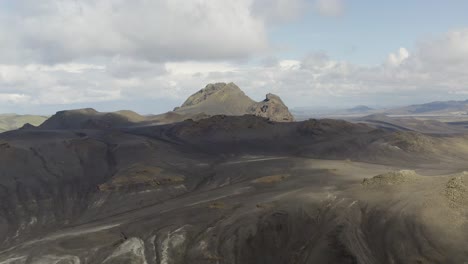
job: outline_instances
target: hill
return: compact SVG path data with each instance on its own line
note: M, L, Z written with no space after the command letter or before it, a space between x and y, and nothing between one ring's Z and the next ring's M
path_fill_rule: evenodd
M6 114L0 114L0 133L3 132L20 128L24 125L26 124L30 124L34 126L37 126L43 123L47 118L46 116L28 115Z
M97 111L91 108L87 108L85 109L81 109L61 111L58 112L43 123L39 127L43 129L82 129L105 128L129 126L129 125L145 121L146 118L132 111L124 110L115 112L103 113Z

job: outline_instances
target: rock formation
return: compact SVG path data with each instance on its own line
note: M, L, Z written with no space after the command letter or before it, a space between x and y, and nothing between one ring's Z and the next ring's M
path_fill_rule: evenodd
M273 121L280 122L289 122L294 121L294 118L287 107L280 98L279 96L270 93L266 95L266 99L262 102L256 103L248 110L254 115L267 118Z

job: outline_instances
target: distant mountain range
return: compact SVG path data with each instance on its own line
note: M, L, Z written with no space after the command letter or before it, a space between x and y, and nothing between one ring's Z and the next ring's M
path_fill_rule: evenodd
M393 115L432 115L430 114L437 115L468 115L468 100L463 101L439 101L422 104L413 105L392 109L385 111L386 114Z
M355 113L366 113L374 110L374 109L367 106L362 105L354 107L346 110L348 110L348 112Z
M180 107L176 107L173 111L157 115L143 116L135 112L128 110L104 113L91 108L61 111L58 112L39 126L42 129L100 129L120 127L156 125L175 123L190 119L195 121L217 115L235 116L252 115L262 117L275 122L287 122L294 121L294 117L279 97L273 94L267 94L266 99L260 102L256 102L250 98L237 86L233 83L217 83L213 84L209 84L204 88L189 97Z
M395 131L414 131L424 133L442 134L457 133L466 133L466 128L461 124L452 124L444 122L439 121L434 119L430 119L424 120L409 116L403 117L390 117L384 114L373 114L358 118L354 120L360 123L365 123L368 125L378 128Z
M84 109L61 111L48 120L46 116L7 114L0 114L0 132L17 129L27 124L44 128L64 129L77 128L89 128L117 126L127 126L133 124L147 125L162 124L168 124L183 121L187 119L198 120L217 115L237 116L252 115L263 117L276 122L290 122L296 119L303 120L313 117L327 117L349 119L361 117L360 121L376 124L397 129L401 126L406 129L415 130L445 131L446 127L442 122L436 123L427 121L423 123L414 119L398 120L388 117L397 115L406 116L455 116L459 117L468 116L468 100L462 101L439 101L422 104L418 104L390 109L377 109L362 105L342 110L317 111L309 108L299 108L294 111L294 117L279 96L272 94L267 94L265 100L258 102L251 99L235 83L213 83L193 94L180 106L171 111L162 114L145 116L141 115L132 111L126 110L108 113L102 113L90 108Z
M438 101L427 103L391 108L373 108L363 105L356 106L351 108L343 109L318 109L306 107L298 108L293 109L293 113L298 120L304 120L310 118L321 118L326 117L347 119L347 117L365 116L375 114L383 114L389 116L397 115L406 116L444 116L459 117L468 116L468 100L456 101Z
M28 123L32 125L37 126L43 123L47 118L46 116L30 115L5 114L0 114L0 133L3 132L10 130L17 129Z

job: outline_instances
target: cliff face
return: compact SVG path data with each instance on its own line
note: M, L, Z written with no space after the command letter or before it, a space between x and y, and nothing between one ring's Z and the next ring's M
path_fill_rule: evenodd
M244 115L249 114L267 118L273 121L280 122L287 122L294 121L294 119L287 107L278 96L272 94L268 94L263 102L256 102L247 96L238 86L233 83L216 83L214 84L209 84L203 89L192 95L183 103L181 107L174 109L175 113L185 114L204 113L208 115Z

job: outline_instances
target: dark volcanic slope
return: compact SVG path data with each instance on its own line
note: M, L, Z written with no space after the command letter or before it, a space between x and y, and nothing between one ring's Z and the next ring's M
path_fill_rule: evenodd
M120 118L117 125L88 127L84 129L52 129L48 127L13 131L0 134L0 263L270 263L462 263L467 259L466 214L467 210L466 175L458 172L466 168L467 142L465 137L434 137L412 132L390 133L363 125L334 120L311 120L303 122L278 123L256 116L217 116L197 121L190 120L169 125L120 127ZM444 176L424 177L413 171L399 171L403 167L433 174L458 173Z

